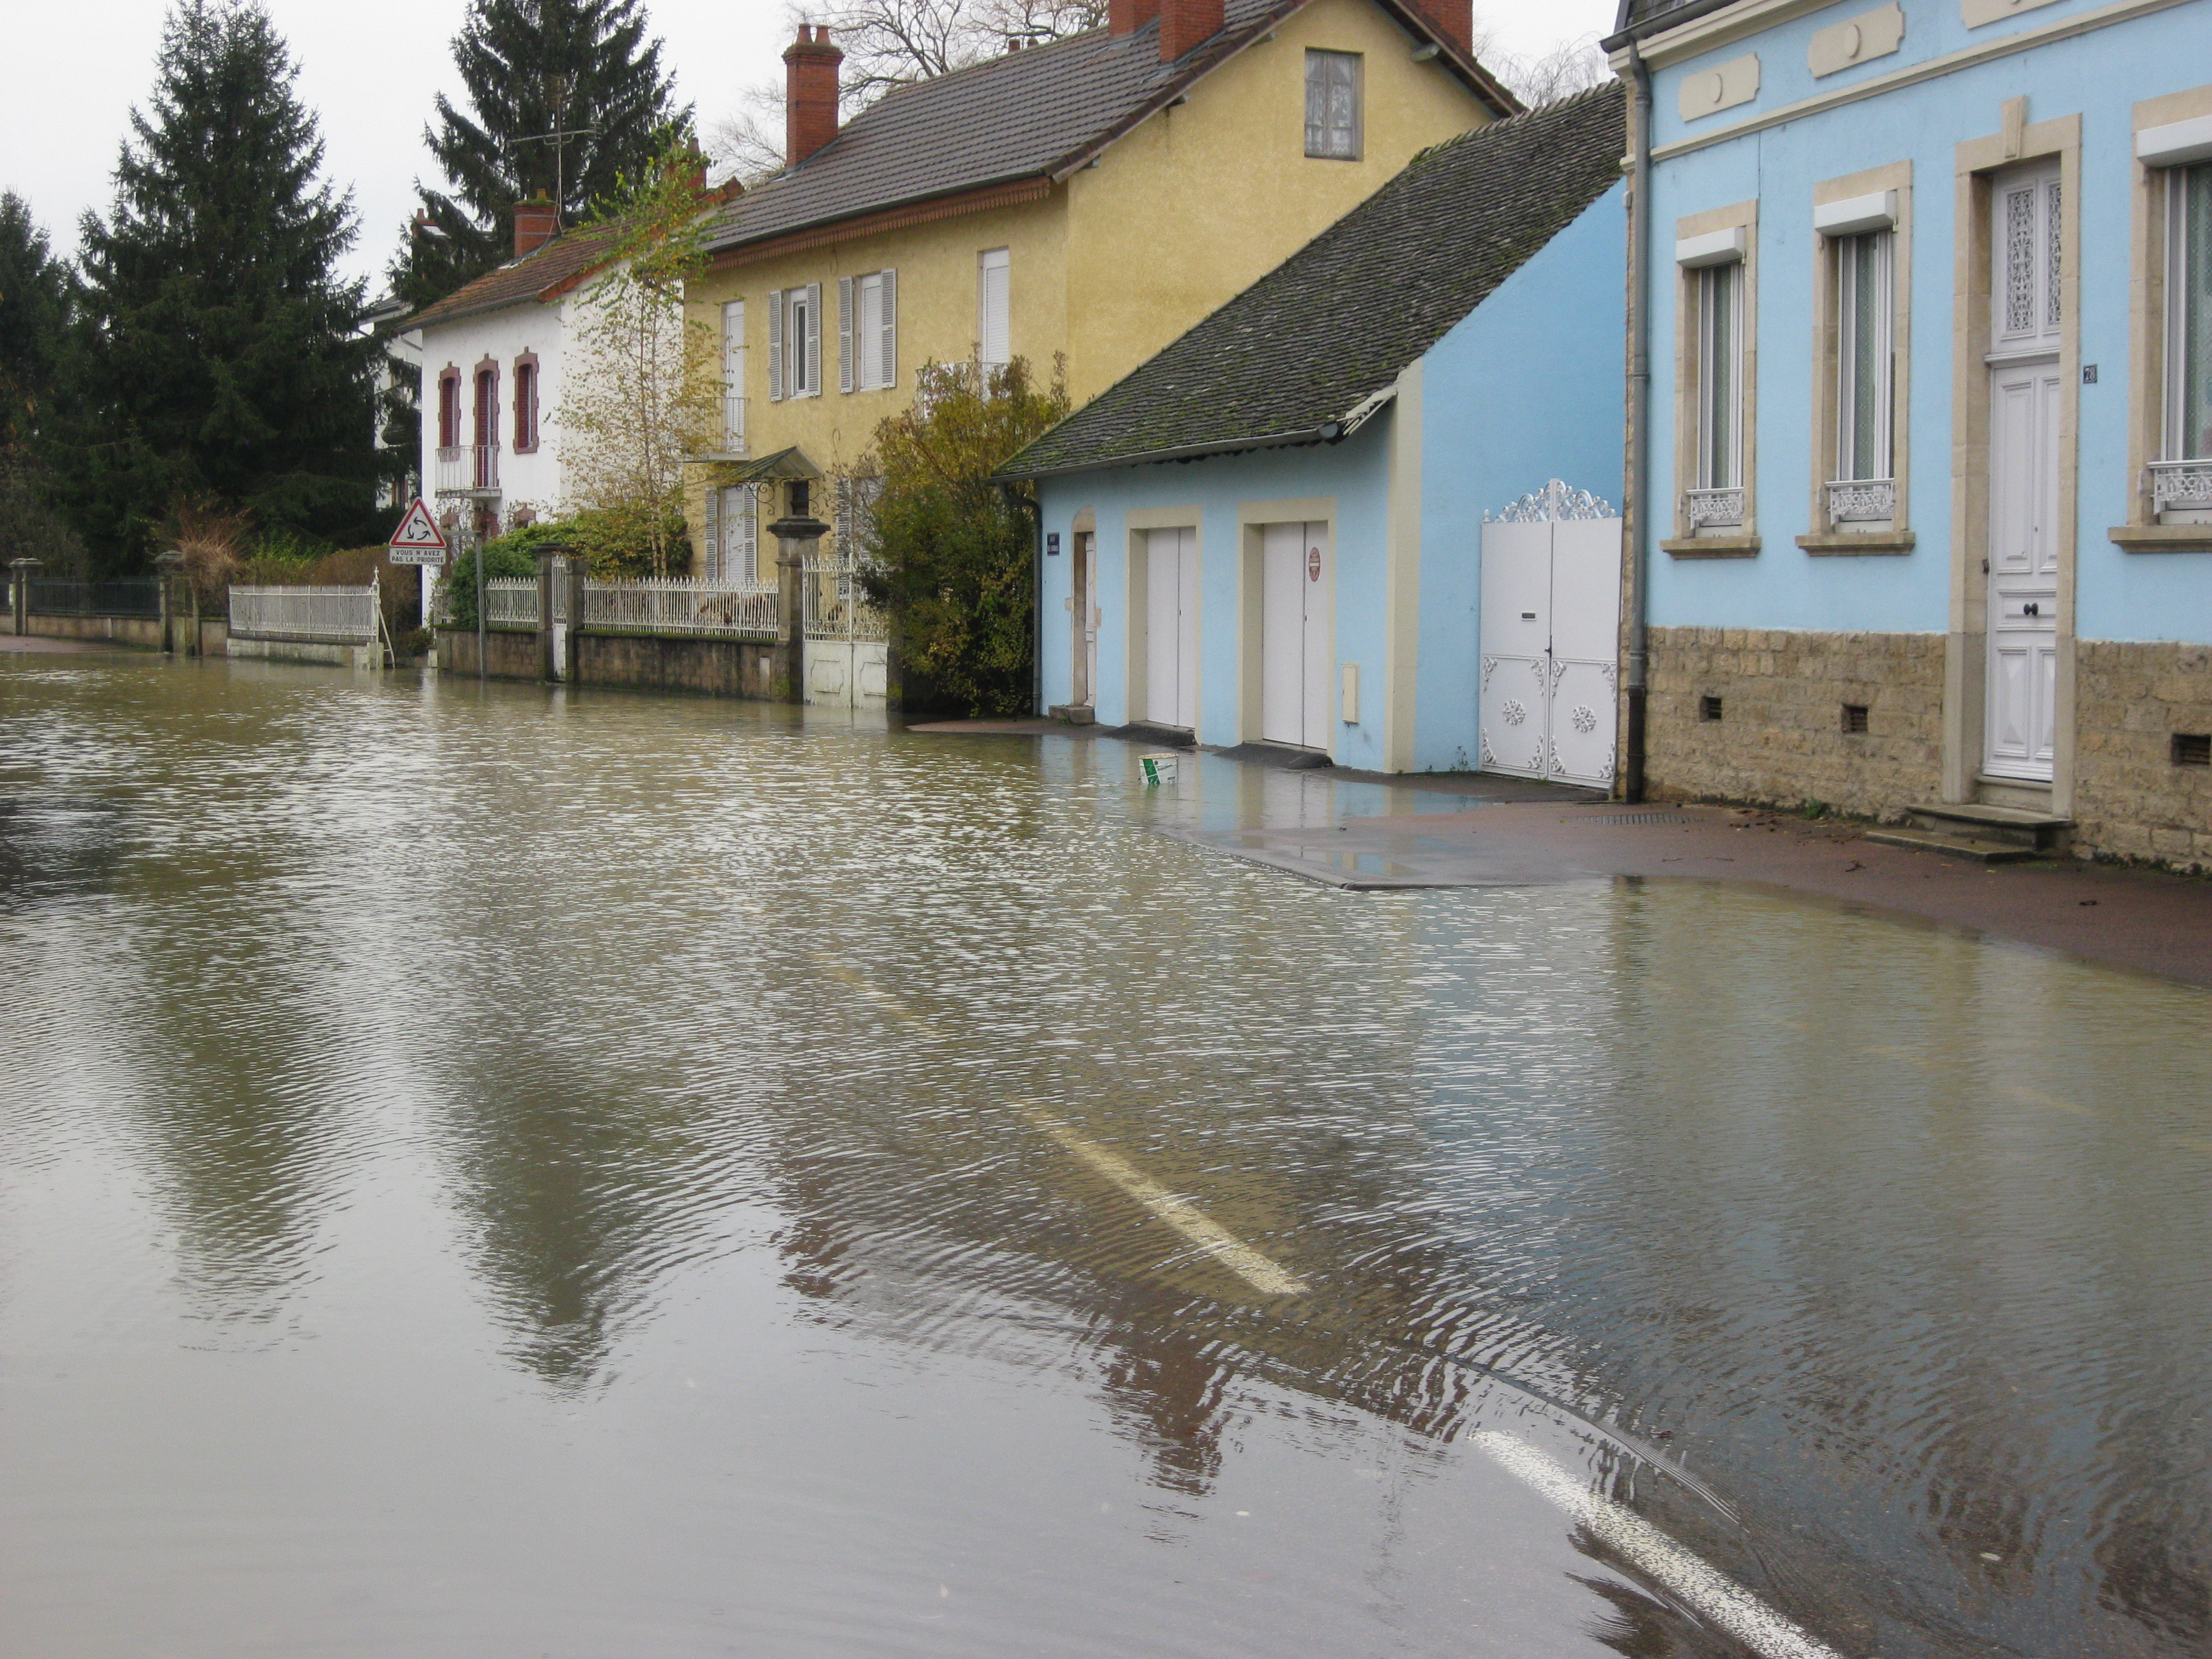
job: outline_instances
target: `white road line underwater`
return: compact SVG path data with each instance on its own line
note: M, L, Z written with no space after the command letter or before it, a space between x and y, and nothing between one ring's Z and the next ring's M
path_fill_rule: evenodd
M1764 1604L1754 1594L1624 1507L1589 1489L1589 1482L1526 1442L1496 1430L1477 1430L1470 1442L1627 1561L1676 1595L1692 1609L1765 1659L1841 1659L1844 1657ZM1116 1153L1080 1138L1068 1124L1038 1108L1024 1106L1024 1111L1040 1129L1216 1260L1267 1296L1304 1296L1308 1285L1184 1200L1158 1185ZM816 958L836 978L876 1000L908 1025L933 1032L933 1024L851 969L823 956Z
M1589 1490L1588 1482L1524 1441L1495 1430L1479 1430L1470 1437L1472 1442L1606 1545L1678 1596L1700 1615L1767 1659L1842 1659L1842 1656L1766 1606L1756 1595L1621 1505Z
M1294 1297L1307 1294L1308 1285L1224 1228L1191 1203L1158 1185L1117 1154L1100 1146L1081 1139L1069 1125L1039 1109L1026 1108L1027 1115L1043 1132L1129 1195L1156 1217L1265 1295Z

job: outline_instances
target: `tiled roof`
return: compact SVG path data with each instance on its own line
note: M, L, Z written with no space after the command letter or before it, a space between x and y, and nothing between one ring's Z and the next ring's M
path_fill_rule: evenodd
M1398 375L1620 179L1626 111L1623 88L1613 82L1557 105L1489 125L1422 153L1377 193L1245 291L1026 448L1003 469L1006 476L1027 477L1183 455L1324 440L1391 387Z
M709 250L729 249L865 214L1017 180L1053 176L1079 164L1303 3L1305 0L1228 0L1224 30L1171 64L1159 62L1157 21L1121 37L1099 30L1020 51L890 92L853 118L822 150L731 203L707 235ZM1440 37L1404 0L1376 0L1419 40L1437 41L1450 70L1502 115L1519 108L1510 92Z
M461 317L531 301L550 300L589 274L607 258L616 238L613 228L602 225L584 227L560 235L530 253L501 265L402 322L401 327L411 329L452 321Z

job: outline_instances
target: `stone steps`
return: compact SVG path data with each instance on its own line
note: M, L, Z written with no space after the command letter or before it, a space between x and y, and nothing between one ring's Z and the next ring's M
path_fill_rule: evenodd
M2070 821L2026 808L1978 803L1929 805L1908 810L1909 824L1868 831L1866 839L1882 844L1900 846L1985 864L2006 863L2057 856L2064 853L2071 831Z

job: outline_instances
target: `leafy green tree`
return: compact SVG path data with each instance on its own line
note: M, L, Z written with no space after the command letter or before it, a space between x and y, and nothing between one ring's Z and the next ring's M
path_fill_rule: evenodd
M874 569L864 578L871 599L890 612L891 650L908 702L941 700L979 716L1030 713L1034 624L1034 496L1030 486L1000 484L993 476L1013 454L1070 412L1062 366L1042 388L1027 362L1018 357L1004 368L985 370L980 364L925 364L918 373L914 407L878 424L872 461L882 480L872 510Z
M512 257L512 211L516 203L541 194L556 204L563 227L583 222L592 203L617 196L620 179L642 177L671 129L689 134L692 108L675 105L673 77L661 64L661 41L648 38L639 0L473 0L453 49L465 92L465 110L439 94L435 122L424 135L448 182L443 191L417 184L422 217L407 229L392 270L392 292L419 307L432 303Z
M161 522L181 502L248 513L263 529L328 543L368 539L376 525L373 487L392 462L375 447L374 341L363 329L363 285L341 278L336 264L355 238L350 199L317 182L325 152L314 118L295 95L296 65L265 12L251 0L179 0L166 22L149 112L136 111L117 166L115 207L106 220L88 213L82 225L82 284L50 447L61 501L105 568L139 565Z

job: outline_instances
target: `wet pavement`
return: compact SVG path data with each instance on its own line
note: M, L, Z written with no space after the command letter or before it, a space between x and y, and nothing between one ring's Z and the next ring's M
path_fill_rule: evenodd
M1109 1655L2200 1655L2211 1641L2211 1072L2203 990L1826 897L1607 867L1590 847L1802 843L1807 863L1860 854L1729 820L1598 825L1604 807L1510 804L1218 763L1147 793L1128 744L891 732L752 706L86 653L0 659L0 1654ZM1243 854L1480 861L1506 835L1565 850L1474 886L1349 891Z

